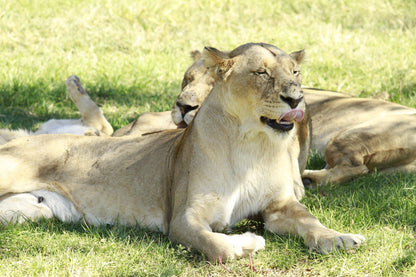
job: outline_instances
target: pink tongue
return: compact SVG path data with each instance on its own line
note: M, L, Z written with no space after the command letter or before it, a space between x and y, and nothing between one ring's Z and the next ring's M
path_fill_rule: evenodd
M279 118L279 122L283 121L287 122L291 122L295 121L299 122L300 121L304 118L304 111L300 109L293 109L285 113Z

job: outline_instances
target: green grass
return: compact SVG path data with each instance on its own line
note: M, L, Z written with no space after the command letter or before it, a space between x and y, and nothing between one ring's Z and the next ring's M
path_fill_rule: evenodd
M51 118L78 118L77 109L66 95L64 81L72 74L78 75L91 96L99 105L116 130L144 112L168 110L179 91L182 75L191 61L189 51L208 45L225 51L247 42L265 42L273 44L288 52L305 48L308 56L302 69L305 86L344 91L353 95L370 96L387 91L392 101L416 108L416 2L412 0L288 1L209 0L197 1L90 0L80 1L23 0L17 1L0 0L0 127L36 129L41 123ZM325 186L308 192L303 201L325 225L340 231L360 233L369 239L360 249L323 256L309 252L299 238L274 235L263 231L261 224L251 222L240 224L238 231L253 230L266 237L266 249L253 257L258 273L250 272L248 258L226 264L236 275L339 276L392 276L415 275L416 174L397 176L366 176L339 186ZM206 262L202 256L170 242L165 236L140 229L117 226L90 227L80 224L64 224L57 221L46 221L20 226L0 227L0 276L178 276L225 275L221 266ZM322 163L316 155L310 163L316 167Z

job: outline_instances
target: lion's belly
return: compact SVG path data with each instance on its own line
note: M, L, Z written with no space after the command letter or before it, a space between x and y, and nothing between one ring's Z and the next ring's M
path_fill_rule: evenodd
M167 228L165 217L165 210L163 204L162 194L157 197L139 187L118 185L116 186L109 186L104 183L100 184L88 185L83 184L79 185L75 184L67 187L69 196L79 212L80 212L88 223L94 225L108 224L137 225L159 231L166 232Z

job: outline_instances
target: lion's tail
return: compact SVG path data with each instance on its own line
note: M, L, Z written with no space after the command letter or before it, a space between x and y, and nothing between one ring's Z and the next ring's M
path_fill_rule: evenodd
M7 142L19 137L23 137L32 135L33 133L30 131L22 129L13 130L7 129L0 129L0 145L7 143Z

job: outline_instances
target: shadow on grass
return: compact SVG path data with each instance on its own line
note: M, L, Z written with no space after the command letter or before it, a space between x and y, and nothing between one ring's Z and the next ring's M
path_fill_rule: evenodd
M416 190L416 173L406 174L401 173L389 174L380 174L374 171L374 173L357 177L350 181L342 184L329 184L311 189L306 191L306 196L303 202L308 206L317 207L321 210L326 210L337 209L340 216L338 220L343 221L344 225L348 226L351 222L363 228L369 225L374 224L387 225L396 228L402 228L406 226L412 230L416 229ZM310 158L311 164L317 168L323 158L314 156Z
M393 90L390 90L389 93L392 97L391 101L394 102L415 108L416 108L416 99L415 101L416 95L416 82L412 83L407 83L404 85Z
M100 243L109 241L124 244L133 245L138 247L142 246L146 249L151 248L165 248L172 253L178 258L193 263L206 263L204 256L198 252L194 251L190 251L181 245L170 241L168 237L161 233L137 226L127 226L118 224L112 225L91 226L84 223L69 223L63 222L57 219L42 219L35 222L30 221L20 225L14 224L7 226L1 224L0 230L6 237L9 232L12 236L17 233L46 233L50 237L55 237L59 240L59 235L68 234L75 235L75 237L82 239L86 239L92 244ZM25 253L35 256L42 252L45 252L44 247L48 249L48 245L34 243L31 249L25 250ZM78 252L88 252L92 246L85 243L78 245L71 243L71 248ZM0 246L0 257L5 254L1 253L4 249ZM8 257L14 253L8 253L7 256ZM0 235L0 244L3 239ZM7 243L3 243L6 248ZM18 250L15 255L19 255Z
M40 79L34 80L29 84L20 82L8 83L0 83L0 126L6 126L13 129L19 128L34 129L37 124L42 123L52 118L62 119L71 118L79 118L76 107L69 98L66 93L65 81L59 82L53 82ZM116 108L125 107L136 107L148 105L150 111L160 111L169 110L176 97L180 91L180 78L174 82L155 80L143 80L139 83L126 84L119 82L113 82L103 77L93 83L83 83L83 84L90 96L99 106L108 105ZM388 91L391 96L393 94L392 101L406 105L416 107L415 97L416 93L416 83L410 83L396 89ZM117 129L130 122L138 117L126 117L120 122L116 119L112 119L112 115L106 114L110 122Z
M61 119L79 118L79 114L77 109L67 95L64 81L61 83L48 83L42 80L38 80L30 84L18 83L7 83L0 84L0 126L6 126L11 129L24 128L33 130L37 124L42 123L52 118ZM108 105L115 108L115 117L118 108L125 107L134 108L146 105L150 111L159 111L171 109L171 104L179 93L180 89L179 82L158 82L149 87L141 84L132 84L128 86L121 84L114 84L105 80L92 84L83 84L92 99L96 102L98 106ZM114 125L120 124L117 118L113 120L112 115L106 114L109 121ZM126 124L136 119L136 117L129 117L124 119L123 123ZM114 126L116 129L122 126Z
M406 246L407 250L405 252L404 256L403 256L398 259L392 264L397 271L403 271L415 265L416 263L416 243L415 241L412 245L408 245Z

